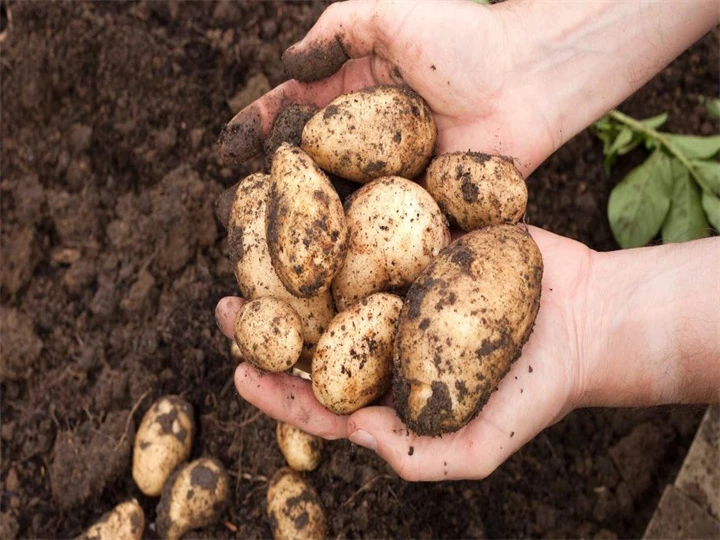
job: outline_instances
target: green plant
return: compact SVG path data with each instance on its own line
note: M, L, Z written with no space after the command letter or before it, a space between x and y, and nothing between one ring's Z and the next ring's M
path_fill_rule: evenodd
M622 248L638 247L649 243L660 231L664 243L679 242L705 237L710 234L710 225L720 231L720 163L717 158L720 148L720 136L695 136L674 134L658 131L667 119L667 113L641 120L635 119L614 109L594 124L593 129L604 144L604 166L608 175L617 158L643 144L650 153L649 157L619 182L611 192L608 205L608 215L613 234ZM720 116L720 99L707 99L706 106L711 117Z

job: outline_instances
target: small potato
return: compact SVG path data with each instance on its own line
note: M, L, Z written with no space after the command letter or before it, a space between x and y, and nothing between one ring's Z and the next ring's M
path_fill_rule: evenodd
M267 509L274 540L293 540L298 538L309 539L324 539L327 533L326 518L320 499L313 487L298 473L288 468L283 468L278 471L270 481L267 496Z
M276 151L273 159L270 194L267 205L266 224L267 243L273 266L278 276L289 292L300 297L311 297L328 290L334 276L343 263L347 249L347 225L341 201L329 180L316 164L299 148L283 143Z
M393 392L393 402L399 416L411 430L420 435L436 435L456 431L476 416L517 358L530 335L539 309L543 263L540 251L528 233L513 225L500 225L473 231L455 241L421 274L409 290L400 318L395 345Z
M320 339L312 363L312 389L318 401L329 410L337 414L349 414L383 396L389 388L391 382L393 345L397 322L403 303L399 297L385 293L377 293L369 296L336 316Z
M375 292L386 291L403 293L424 269L451 241L447 222L437 204L425 190L415 183L400 177L386 177L374 181L355 192L346 205L346 213L349 232L349 245L345 263L333 281L333 293L338 311L342 310Z
M140 540L143 535L145 519L143 510L135 499L121 503L112 510L104 515L82 535L78 538L81 540Z
M436 125L432 114L426 104L415 92L404 86L380 86L365 89L338 97L312 117L305 126L302 135L302 147L320 167L341 177L361 183L365 183L379 177L396 175L411 179L416 177L425 169L434 149L437 133Z
M273 297L264 297L244 304L236 316L235 327L235 340L238 345L241 357L257 367L270 372L281 372L290 369L297 363L303 348L302 321L295 310L286 303Z
M229 499L229 485L227 473L221 463L213 458L201 458L186 465L175 474L165 486L157 510L156 526L160 536L172 540L177 540L187 531L207 526L217 521L225 510Z
M452 223L464 230L469 231L492 225L507 223L517 223L525 211L528 197L526 184L520 172L509 158L472 152L459 153L443 154L433 160L427 170L426 177L426 188Z
M242 296L248 300L271 296L286 302L295 310L302 320L304 341L302 359L309 360L312 356L316 343L335 313L331 291L326 291L311 298L299 298L290 293L281 282L273 268L268 249L265 232L267 201L270 189L270 179L268 175L254 174L241 181L236 190L230 217L228 231L228 246L230 258L235 267L235 274Z
M164 396L155 402L146 413L137 431L134 444L132 475L135 483L146 496L159 496L167 480L174 470L189 457L195 430L195 424L192 405L178 396Z
M293 470L300 471L311 471L317 468L322 458L322 454L324 443L323 439L309 434L290 424L282 422L278 422L276 428L276 436L279 448L288 464Z

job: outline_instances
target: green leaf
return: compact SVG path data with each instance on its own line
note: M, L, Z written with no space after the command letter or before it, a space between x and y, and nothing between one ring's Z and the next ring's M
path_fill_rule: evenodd
M720 232L720 198L706 192L702 192L702 206L705 211L708 220L716 231L716 232Z
M678 135L663 133L662 135L676 148L689 159L707 159L712 157L720 152L720 136L709 136L705 137L684 135Z
M700 184L704 191L709 191L720 198L720 163L718 162L693 160L691 163L697 174L701 179Z
M707 100L706 107L708 113L712 118L716 119L720 119L720 98L713 98Z
M608 216L613 233L620 246L624 248L637 247L647 244L659 231L669 210L673 186L670 159L662 152L657 150L642 164L630 172L611 192L608 205Z
M709 225L701 201L701 191L690 177L689 172L679 161L672 159L671 166L673 181L673 189L671 205L662 227L662 235L663 243L683 242L706 237L709 233Z
M653 129L657 129L663 125L667 121L668 115L667 113L660 113L662 114L642 120L639 121L647 127Z
M633 131L627 127L623 127L620 131L607 152L607 154L613 154L617 152L622 148L632 142L633 136Z

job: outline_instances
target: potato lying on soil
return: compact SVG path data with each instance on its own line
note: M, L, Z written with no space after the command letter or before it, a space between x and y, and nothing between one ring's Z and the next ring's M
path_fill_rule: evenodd
M541 253L528 233L513 225L501 225L474 231L455 241L425 270L409 290L399 323L395 346L393 390L393 401L400 417L411 430L420 435L436 435L457 430L468 422L478 413L511 365L520 356L522 347L530 335L539 308L543 267Z
M186 465L175 474L165 486L157 510L156 527L161 537L176 540L189 530L204 527L218 520L224 511L229 499L229 486L227 473L219 461L212 458L201 458Z
M313 487L298 473L288 468L283 468L278 471L270 481L267 496L267 509L274 540L291 540L299 538L308 539L322 539L326 537L327 530L325 513L319 497Z
M393 363L392 359L396 325L403 303L399 297L385 293L376 293L367 297L336 316L320 339L312 363L312 389L318 401L329 410L337 414L348 414L382 397L390 387Z
M299 148L283 143L276 151L273 159L270 194L267 204L266 224L267 244L275 271L287 290L296 296L312 297L328 289L334 276L343 263L347 249L347 228L345 216L339 196L326 176L307 154Z
M462 153L441 154L430 163L426 175L426 188L452 223L466 231L473 230L487 226L508 223L517 223L525 211L527 203L527 187L522 175L509 158L472 152Z
M135 499L118 504L113 510L104 515L82 535L78 538L81 540L140 540L143 535L145 520L143 510Z
M189 457L195 430L195 424L192 406L179 396L165 396L156 401L145 414L137 431L134 445L132 475L136 484L146 496L159 496L167 480L174 470Z
M272 296L288 303L299 315L303 323L304 344L302 357L309 360L312 356L315 344L335 313L332 296L329 290L311 298L299 298L289 293L278 277L272 265L268 249L265 230L267 201L270 188L270 176L261 174L253 174L242 180L236 190L228 228L228 250L240 291L245 299L252 300L266 296Z
M276 437L280 450L288 464L293 470L300 471L311 471L317 468L322 458L322 454L324 443L323 439L309 434L290 424L282 422L278 422L276 428Z
M273 297L264 297L244 304L236 316L234 334L242 358L259 368L271 372L281 372L290 369L297 363L303 348L302 321L296 311L286 303Z
M384 291L403 292L450 241L448 223L437 204L425 190L415 183L400 177L388 177L373 181L354 193L346 205L346 212L349 234L348 252L343 266L334 279L332 288L337 308L340 311L375 292Z
M302 134L302 147L320 167L341 177L364 183L380 177L396 175L406 178L415 178L425 169L434 149L437 131L433 116L426 104L415 92L404 86L379 86L340 96L313 116L306 124Z

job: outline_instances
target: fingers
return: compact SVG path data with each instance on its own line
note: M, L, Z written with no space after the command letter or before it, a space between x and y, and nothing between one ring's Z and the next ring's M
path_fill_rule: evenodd
M236 297L224 297L217 304L215 311L216 322L223 335L232 340L234 339L234 329L236 316L242 306L245 302L242 298Z
M347 418L333 414L320 405L313 394L310 382L284 373L263 373L246 362L238 366L235 373L235 385L241 397L275 419L294 425L307 432L328 439L346 438L346 428Z

